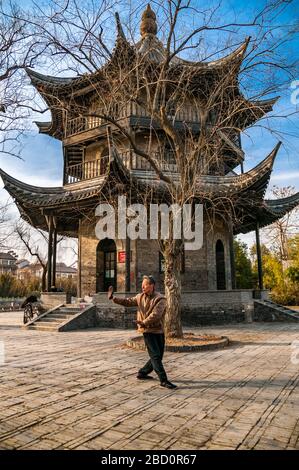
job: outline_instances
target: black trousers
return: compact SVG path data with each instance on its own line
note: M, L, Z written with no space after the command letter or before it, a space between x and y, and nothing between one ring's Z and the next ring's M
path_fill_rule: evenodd
M157 374L161 382L166 381L167 377L165 370L162 363L163 356L165 343L165 335L162 333L143 333L144 340L150 359L146 363L139 371L139 373L146 375L154 370Z

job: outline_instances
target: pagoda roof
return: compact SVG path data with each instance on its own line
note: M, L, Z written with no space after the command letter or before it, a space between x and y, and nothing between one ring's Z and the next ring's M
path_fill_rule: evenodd
M268 113L272 111L274 105L280 97L271 98L262 100L246 99L238 90L237 94L239 95L237 99L234 103L233 116L228 116L228 120L231 126L235 128L244 129L253 124L257 121L262 118Z
M51 131L52 125L52 121L43 122L39 121L34 121L34 122L38 128L40 133L47 134L49 134Z
M96 71L73 77L56 77L40 73L30 69L26 69L32 83L44 98L51 110L53 123L49 126L39 124L40 132L48 134L58 138L62 138L62 111L64 99L68 104L79 95L95 92L95 84L99 93L99 83L104 94L111 81L109 77L114 75L119 66L126 68L131 67L134 62L141 65L144 61L159 67L170 54L156 35L157 30L156 15L148 5L142 16L141 27L141 40L134 44L130 44L124 34L118 14L116 14L117 34L115 46L106 63ZM222 58L210 61L189 61L175 55L170 59L168 75L171 83L176 79L180 81L185 77L192 93L202 93L206 97L206 90L201 90L205 81L205 76L209 80L218 82L221 77L229 72L234 78L234 87L238 92L238 84L236 79L250 40L249 36L237 48ZM247 102L241 95L239 99L242 118L246 119L250 124L271 110L271 102ZM234 126L240 128L239 122ZM190 81L190 72L193 77Z
M215 176L211 175L207 176L198 176L196 183L196 193L201 194L205 194L209 197L213 194L217 194L217 196L224 195L228 196L237 194L239 198L244 193L251 191L255 193L255 198L262 200L268 185L272 171L274 162L282 142L279 142L266 158L255 167L245 173L234 176Z
M29 68L26 68L26 71L30 78L33 84L37 86L39 85L43 86L47 85L51 87L55 87L62 88L70 85L77 81L79 77L78 76L70 77L59 77L51 76L47 74L43 74Z
M210 61L189 61L174 55L170 61L170 65L174 67L178 65L186 67L186 70L190 70L190 68L209 71L218 71L224 68L233 66L231 64L241 65L251 37L247 37L241 45L224 57ZM136 43L135 48L137 54L147 58L150 61L158 64L163 62L169 55L167 50L159 39L154 34L146 34L140 41Z
M55 207L62 204L75 202L92 197L99 192L106 179L106 175L90 180L84 180L79 183L70 184L66 187L39 187L28 184L16 179L9 175L0 168L0 174L4 183L5 188L16 200L20 200L23 204L28 204L33 207L44 208Z
M77 237L78 223L81 216L90 208L94 208L96 204L100 202L100 196L104 186L110 184L115 185L115 165L114 160L111 160L107 174L93 179L83 180L77 183L70 184L65 187L38 187L19 181L0 169L0 175L4 183L4 187L14 199L22 217L33 226L48 231L47 225L46 214L53 213L59 217L58 233L69 236ZM120 176L119 169L117 171L118 178Z
M124 194L131 191L135 194L136 201L145 194L150 194L160 201L168 200L169 192L166 183L156 178L145 180L132 174L129 170L125 168L115 150L113 150L106 175L97 178L86 180L60 187L37 187L17 180L0 169L0 174L3 180L5 188L14 199L23 217L34 226L47 230L46 214L52 213L60 219L59 233L77 237L78 221L87 210L94 210L97 204L104 201L109 201L109 197ZM235 225L236 233L245 233L254 229L257 218L261 220L261 225L266 225L278 219L297 205L299 200L299 195L277 200L267 200L263 199L270 177L274 161L281 143L279 142L269 155L259 164L254 168L243 174L234 176L219 176L201 175L196 178L193 197L201 203L219 201L224 207L227 203L235 205L238 213L238 221Z
M108 177L114 175L116 180L124 181L124 175L131 183L135 183L142 187L150 187L158 184L166 185L166 183L161 182L154 177L146 181L142 178L136 176L132 176L127 168L123 166L119 156L115 153L113 158L110 162L109 171L104 175L98 178L82 180L78 182L59 187L38 187L19 181L0 169L0 174L6 188L12 196L34 207L47 208L71 203L92 197L100 192L106 182ZM252 189L261 193L262 198L270 177L274 161L281 143L279 142L269 155L260 163L255 167L246 173L235 176L225 176L203 175L198 176L195 186L196 188L195 193L202 194L203 192L208 194L215 193L219 195L223 193L227 194Z
M108 61L103 67L92 73L88 73L71 77L58 77L40 73L26 67L26 71L33 85L39 90L42 95L46 95L51 91L55 90L55 94L60 95L79 88L83 88L91 83L104 78L110 65L114 62L115 58L120 56L125 49L129 49L131 53L134 53L135 57L141 56L154 63L162 63L166 58L168 53L162 42L155 35L148 34L133 46L124 38L118 35L116 41L115 46ZM197 70L201 73L205 71L209 72L213 70L218 72L223 68L230 67L234 64L241 64L250 39L249 36L239 47L224 57L211 61L190 61L174 56L170 62L172 68L179 66L180 71L182 67L186 67L186 71L190 71L190 69Z
M255 208L256 209L254 214L246 213L241 216L239 224L235 224L234 231L235 234L243 233L247 233L255 230L256 226L256 222L258 221L260 227L264 227L273 223L278 220L284 216L293 209L299 205L299 191L293 195L281 199L271 200L267 199L263 201L263 204Z
M278 215L279 217L283 217L287 211L292 209L296 207L298 205L299 199L299 192L298 192L293 195L283 198L272 200L274 199L266 200L265 199L265 204L266 204L269 211L272 212L275 217Z

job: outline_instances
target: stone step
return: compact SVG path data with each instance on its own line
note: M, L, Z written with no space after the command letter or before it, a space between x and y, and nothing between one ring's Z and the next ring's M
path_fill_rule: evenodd
M55 323L60 324L64 322L67 318L56 318L44 317L40 320L36 320L36 322L34 323L38 324L46 322L49 323Z
M58 328L59 327L47 326L38 326L35 324L27 327L28 329L40 331L57 332Z
M74 314L78 313L84 309L74 308L60 307L62 308L60 308L56 311L55 312L65 313L72 314L70 313Z
M61 307L56 309L49 313L39 319L36 319L32 325L26 327L29 329L48 331L58 331L60 326L61 325L73 319L77 314L81 313L84 309L79 307L79 305L71 304L66 304ZM85 304L84 308L92 305L90 304Z
M81 302L71 304L67 303L62 306L64 307L69 308L76 308L81 309L81 305L83 304L87 306L92 304L90 304L85 302Z
M80 312L81 311L72 312L74 311L68 312L70 311L63 311L57 310L53 312L48 314L49 316L53 316L55 315L60 316L67 315L69 316L73 316Z
M47 316L42 318L45 319L61 320L62 321L68 319L72 319L73 317L73 315L61 314L62 315L54 314L50 314Z
M50 322L52 321L47 322L42 320L40 321L36 321L34 324L34 325L39 326L46 326L44 327L54 326L58 327L62 322L58 321L54 322L56 321Z

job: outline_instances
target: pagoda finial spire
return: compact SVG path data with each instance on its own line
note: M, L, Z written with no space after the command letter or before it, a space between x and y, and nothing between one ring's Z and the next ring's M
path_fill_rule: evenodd
M117 34L118 38L126 39L122 26L119 15L118 11L117 13L116 11L115 15L117 31Z
M145 10L142 15L142 18L140 26L140 31L142 38L149 34L155 35L157 34L157 30L156 15L152 9L151 8L150 4L148 4L146 9Z

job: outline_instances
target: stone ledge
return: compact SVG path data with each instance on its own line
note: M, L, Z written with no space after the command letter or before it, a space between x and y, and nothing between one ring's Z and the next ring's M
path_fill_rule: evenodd
M198 339L199 344L195 344L191 345L189 344L175 345L165 344L165 351L174 352L195 352L211 350L220 349L224 348L229 345L230 342L228 337L223 336L215 338L215 336L205 335L201 336L202 340ZM138 350L146 350L145 344L142 336L138 336L129 339L126 344L131 348ZM194 339L196 342L196 338L194 335ZM199 342L202 341L202 344Z

